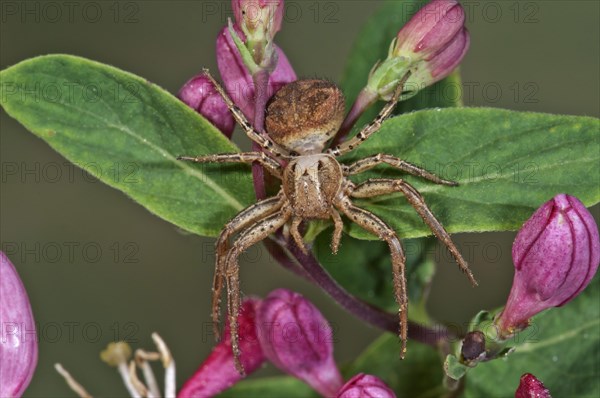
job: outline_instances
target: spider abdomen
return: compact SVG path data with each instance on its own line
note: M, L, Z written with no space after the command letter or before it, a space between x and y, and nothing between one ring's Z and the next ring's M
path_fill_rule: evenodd
M327 219L331 217L333 202L342 186L343 175L341 167L337 160L330 155L322 154L295 157L286 167L283 174L283 186L284 192L296 216L306 219Z
M270 137L278 144L289 150L296 152L302 155L321 153L327 142L333 137L340 127L344 118L345 102L342 91L333 83L322 80L298 80L282 87L270 100L266 110L265 125L266 130Z

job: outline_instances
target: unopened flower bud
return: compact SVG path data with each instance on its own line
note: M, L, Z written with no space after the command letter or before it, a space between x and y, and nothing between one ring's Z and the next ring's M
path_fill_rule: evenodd
M0 251L0 322L3 332L0 338L0 397L20 397L28 386L36 367L38 356L38 345L35 324L28 296L16 269L4 253Z
M396 396L394 392L381 380L375 376L359 373L351 379L341 388L337 394L336 398L362 398L366 397L381 398L395 398Z
M181 100L208 120L225 135L230 138L235 127L235 123L232 115L220 94L217 92L212 83L205 75L201 74L194 77L187 82L179 91L178 96Z
M552 398L548 389L546 389L542 382L537 379L534 375L527 373L521 376L519 386L515 393L515 398Z
M275 35L281 28L283 19L284 9L283 0L232 0L232 6L237 28L244 33L247 39L248 47L256 63L260 64L264 54L262 54L272 42Z
M559 194L539 208L523 226L517 235L512 248L512 254L515 270L513 285L505 308L495 322L499 329L501 339L528 326L529 318L548 308L562 306L574 298L586 287L597 271L600 260L600 244L598 228L591 214L577 198L564 194Z
M242 111L249 120L254 120L254 108L255 94L253 78L251 73L245 66L242 60L242 56L232 38L228 27L224 27L218 35L216 47L217 49L217 63L225 87L234 102ZM279 47L274 46L277 56L277 65L270 75L267 91L267 99L269 97L286 84L297 80L296 75L289 61L283 52ZM242 33L238 31L238 35Z
M413 61L427 60L431 59L446 47L464 27L465 17L464 10L457 0L433 0L420 9L411 19L399 32L396 39L396 44L393 52L394 56L410 58Z
M224 333L224 337L216 346L208 357L195 373L184 385L178 394L178 398L192 398L211 397L229 388L244 377L236 370L231 344L231 337L228 324ZM243 301L238 319L239 325L240 360L246 373L251 373L258 369L264 362L265 358L257 337L256 320L256 308L261 301L252 298L248 298Z
M409 89L419 90L428 86L448 76L458 65L464 57L469 47L470 41L470 37L466 28L462 28L454 37L450 43L442 50L437 53L429 60L418 62L412 70L412 73L405 86Z
M263 301L258 311L258 318L261 329L259 336L260 341L267 358L283 371L304 381L321 394L325 396L334 396L344 382L333 358L332 330L327 321L315 306L299 294L285 289L277 289L269 294Z
M420 90L448 76L462 60L468 49L470 41L468 31L464 26L465 18L464 10L457 0L433 0L418 11L399 32L385 61L375 67L370 76L367 88L371 92L379 94L380 98L386 100L390 99L399 81L410 71L411 75L405 85L405 95L401 98L405 99L415 94Z

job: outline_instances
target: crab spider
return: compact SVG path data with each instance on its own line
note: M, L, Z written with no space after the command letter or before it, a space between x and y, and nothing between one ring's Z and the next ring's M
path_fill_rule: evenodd
M408 162L387 154L376 154L347 165L342 164L335 158L353 150L379 130L384 120L390 116L403 91L404 85L410 74L406 74L398 85L390 101L383 107L378 116L354 137L336 147L325 150L326 144L337 132L344 119L345 101L341 90L331 82L319 80L298 80L283 87L271 98L266 109L265 126L266 133L256 131L243 114L206 69L206 75L226 102L234 118L251 140L261 145L265 152L252 152L208 155L195 157L182 156L178 159L200 163L213 162L257 162L282 182L278 195L260 201L243 210L225 225L216 243L216 266L213 284L212 317L217 334L220 311L220 297L225 283L227 290L227 301L233 353L238 371L244 373L239 357L238 315L241 301L238 257L249 247L261 241L287 224L293 240L303 251L307 250L299 228L304 220L333 219L334 227L331 249L336 254L341 239L343 224L340 213L387 243L391 252L394 292L399 308L399 333L401 340L401 358L405 355L408 330L405 267L405 256L400 240L395 231L376 215L353 204L352 198L366 198L398 192L402 193L438 239L444 243L472 284L477 284L468 266L442 225L435 217L417 190L403 179L370 179L357 185L347 178L381 164L385 164L440 185L458 186ZM230 246L229 241L234 235L238 235Z

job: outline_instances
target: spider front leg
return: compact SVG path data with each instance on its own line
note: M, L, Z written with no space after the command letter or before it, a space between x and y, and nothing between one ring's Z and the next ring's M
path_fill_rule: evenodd
M402 78L396 88L391 99L382 109L376 118L366 126L354 137L334 148L328 150L328 153L336 157L348 152L358 147L363 142L380 129L382 124L392 113L402 94L406 82L412 73L409 71Z
M305 243L299 230L301 224L303 219L299 217L293 217L291 225L289 230L292 238L298 247L304 254L308 254L308 249Z
M177 160L191 161L197 163L224 163L229 162L236 163L250 163L257 162L259 163L274 176L280 179L282 178L282 166L274 159L261 152L242 152L244 153L226 154L215 154L200 156L178 156Z
M244 229L278 211L281 207L284 201L281 194L264 200L250 206L243 210L227 223L220 234L216 243L215 263L216 262L213 280L211 312L213 324L213 331L217 339L220 340L220 333L219 329L220 319L220 300L225 274L226 264L225 260L229 249L228 243L230 238Z
M209 79L228 107L237 123L242 127L248 137L253 141L259 144L263 148L280 157L290 157L290 152L283 148L271 140L266 134L256 131L252 125L247 119L240 109L235 104L227 94L221 85L213 78L208 69L204 69L203 72L205 76Z
M283 226L290 218L292 212L290 206L284 203L282 207L279 211L256 223L246 230L241 233L235 241L226 258L226 270L229 324L231 333L231 341L236 369L243 375L244 370L240 360L238 318L241 299L239 281L239 268L238 257L247 249L254 244L263 240Z
M401 350L400 357L403 359L405 355L408 335L408 326L407 305L408 301L407 294L405 272L405 266L406 258L400 240L393 229L375 215L363 209L354 206L348 197L344 195L335 205L351 220L366 230L374 234L387 243L391 252L393 279L395 298L399 306L400 335L401 341Z
M335 209L332 206L329 212L334 224L334 229L332 238L330 246L333 254L337 254L339 247L343 231L343 222L340 215ZM298 247L304 254L308 254L308 248L301 235L299 228L304 219L297 217L293 217L292 222L290 226L290 233L294 241Z
M460 268L467 276L474 287L478 285L468 265L453 242L450 236L428 207L420 193L416 189L406 182L402 180L386 179L369 179L355 187L351 194L352 197L359 198L367 198L396 192L400 192L404 194L409 202L429 227L437 238L444 243L458 264Z
M426 170L415 165L393 156L385 154L378 154L376 155L361 159L350 165L344 167L344 171L345 175L354 175L368 170L381 164L386 164L405 172L428 180L438 184L453 186L458 186L457 182L442 179L434 174L429 172Z
M341 217L337 211L333 207L330 212L334 223L334 230L332 239L331 244L331 249L333 254L337 254L339 248L342 235L343 231L343 222Z

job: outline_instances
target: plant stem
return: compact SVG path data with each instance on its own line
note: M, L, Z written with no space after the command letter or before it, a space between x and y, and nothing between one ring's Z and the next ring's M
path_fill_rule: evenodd
M301 265L291 259L289 254L281 244L280 239L273 239L269 238L264 241L264 243L271 256L282 266L288 270L312 283L315 283L314 279L311 276ZM280 231L278 234L281 235Z
M304 254L293 241L280 238L276 240L280 247L289 254L283 259L280 253L276 255L272 253L273 257L277 260L286 268L304 277L321 288L333 298L339 304L349 312L372 325L398 335L399 325L398 317L371 305L351 294L335 281L312 254ZM442 326L438 326L434 329L414 322L409 321L408 335L410 339L432 346L437 347L440 342L450 338L450 334L447 329ZM304 271L304 275L293 269L298 267L294 263L300 265Z
M260 132L264 132L264 121L266 105L268 98L268 92L269 72L266 70L260 70L252 76L255 90L254 125L255 129ZM253 179L256 197L259 200L266 199L266 194L265 179L264 170L261 165L257 163L252 163L252 169ZM252 147L253 151L263 151L259 144L253 142Z
M394 333L398 333L398 318L393 315L368 304L352 295L337 283L312 254L305 254L299 249L295 243L288 241L286 245L290 253L304 269L312 277L313 281L343 307L367 322L382 329Z
M252 76L254 85L255 93L255 103L254 126L257 131L263 132L264 128L265 111L268 98L268 84L270 75L267 70L260 70Z

